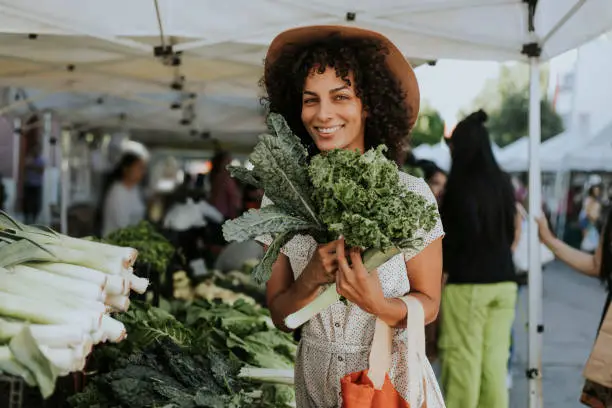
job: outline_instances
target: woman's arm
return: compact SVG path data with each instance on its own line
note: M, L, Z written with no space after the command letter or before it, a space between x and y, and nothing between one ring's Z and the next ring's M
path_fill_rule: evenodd
M583 252L568 245L554 236L550 230L547 221L543 216L537 219L541 241L554 253L557 258L571 267L586 275L596 277L600 275L600 267L602 255L602 243L601 239L594 255Z
M423 251L408 261L406 263L411 289L410 294L419 299L422 303L425 315L425 324L428 324L436 320L439 310L441 296L442 276L442 236L427 246Z
M309 304L318 296L320 286L334 281L337 264L335 252L336 240L324 245L319 245L312 258L304 270L295 281L294 276L288 257L282 253L272 267L272 273L266 288L266 299L275 327L287 332L292 331L284 325L284 320L288 315L297 311Z

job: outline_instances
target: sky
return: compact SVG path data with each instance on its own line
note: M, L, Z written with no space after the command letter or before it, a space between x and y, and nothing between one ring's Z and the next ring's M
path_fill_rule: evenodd
M439 60L435 66L424 65L416 68L415 70L421 93L421 100L426 101L438 111L451 129L458 121L457 116L461 109L470 107L474 99L482 90L487 80L497 78L502 64L497 62L450 60ZM558 72L563 72L572 68L576 57L575 51L571 51L552 59L554 69L551 70L551 75L556 76ZM587 70L593 69L587 66Z
M434 66L420 66L415 71L419 84L422 101L426 101L440 112L445 121L451 126L457 122L457 115L462 108L469 107L474 99L482 90L487 79L497 78L501 64L494 62L448 60L441 60Z

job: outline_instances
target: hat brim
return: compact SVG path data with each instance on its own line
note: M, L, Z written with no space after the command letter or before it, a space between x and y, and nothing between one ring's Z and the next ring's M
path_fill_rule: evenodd
M409 114L409 128L412 128L417 119L420 105L420 94L417 80L412 66L397 47L385 36L377 32L350 26L308 26L291 29L283 32L276 36L270 45L265 60L265 67L273 65L283 53L285 47L303 45L323 39L332 35L338 35L342 38L352 38L371 39L379 41L383 47L387 49L386 62L389 69L399 83L405 94L404 101ZM268 71L266 68L266 76Z

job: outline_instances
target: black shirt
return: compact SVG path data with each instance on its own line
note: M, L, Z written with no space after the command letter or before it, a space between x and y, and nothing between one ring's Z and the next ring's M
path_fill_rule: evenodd
M513 226L515 221L509 220L513 225L501 226L505 231L497 235L499 239L493 240L485 237L479 216L476 205L465 203L464 208L454 208L445 221L444 227L446 235L443 241L444 270L448 273L448 284L484 284L506 282L516 282L516 276L511 248L514 237Z

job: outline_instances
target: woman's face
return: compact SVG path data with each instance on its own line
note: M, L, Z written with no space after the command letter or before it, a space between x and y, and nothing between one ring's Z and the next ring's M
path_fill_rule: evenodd
M125 169L124 177L124 181L134 185L139 184L142 180L145 174L146 168L145 162L142 160L137 160Z
M429 186L433 193L436 198L440 197L444 190L447 179L447 177L444 173L440 172L436 172L428 181Z
M362 101L355 95L353 74L349 74L350 86L337 76L334 69L328 67L324 73L320 74L313 70L306 79L302 97L302 111L301 118L304 125L317 147L321 151L328 151L336 148L351 150L357 149L364 151L364 144L365 114Z

